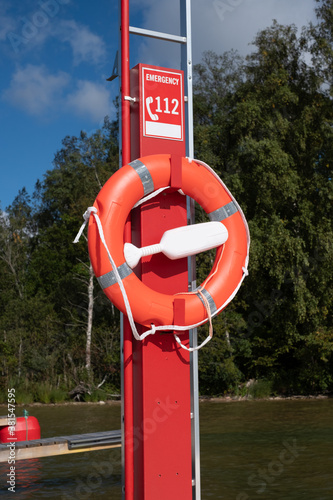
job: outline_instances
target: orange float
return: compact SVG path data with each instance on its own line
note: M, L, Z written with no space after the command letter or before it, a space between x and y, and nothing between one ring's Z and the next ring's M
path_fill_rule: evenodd
M182 159L182 191L201 205L211 221L221 221L229 232L228 240L216 250L216 256L211 272L199 288L200 293L187 293L181 290L175 295L164 294L156 291L143 284L127 264L124 255L124 228L128 215L136 203L144 197L170 185L170 155L163 154L147 156L136 160L118 170L106 183L95 200L94 209L100 220L100 228L95 217L89 217L88 245L91 262L96 276L107 297L119 310L128 315L128 307L124 300L124 294L118 283L120 277L126 293L134 321L148 328L183 330L197 326L208 321L209 317L217 314L232 300L247 273L249 245L250 241L248 227L244 215L236 201L217 174L207 165L197 160ZM185 320L183 325L174 325L174 302L176 298L185 298ZM118 272L116 277L111 263L110 255ZM101 239L101 226L105 235ZM210 312L206 311L208 301Z

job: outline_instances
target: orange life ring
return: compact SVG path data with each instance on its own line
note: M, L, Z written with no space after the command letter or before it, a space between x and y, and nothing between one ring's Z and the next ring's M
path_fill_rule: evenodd
M134 205L143 197L161 188L170 186L170 155L162 154L147 156L136 160L123 167L110 177L96 198L94 205L102 224L106 243L124 285L135 322L147 327L174 324L174 301L176 297L185 299L185 326L193 327L208 320L207 311L202 298L196 294L179 293L175 296L157 292L142 283L125 261L124 252L124 228L127 217ZM215 315L223 309L236 293L247 271L249 244L249 233L245 218L235 199L211 168L199 161L182 158L182 191L200 204L211 220L223 221L228 231L229 237L225 244L217 248L215 260L211 271L204 283L201 291L209 302L211 314ZM121 311L126 314L126 309L123 296L114 275L107 252L101 241L95 218L90 216L88 234L88 245L91 262L96 276L107 297Z

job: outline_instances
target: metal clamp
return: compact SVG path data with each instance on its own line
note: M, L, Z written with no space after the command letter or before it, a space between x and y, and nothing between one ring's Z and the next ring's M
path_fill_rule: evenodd
M137 102L137 99L133 97L128 96L124 96L123 99L127 101L129 101L133 103Z

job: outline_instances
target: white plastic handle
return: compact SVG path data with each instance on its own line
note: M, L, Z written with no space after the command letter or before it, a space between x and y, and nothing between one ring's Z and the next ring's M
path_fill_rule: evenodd
M161 252L172 260L189 256L217 247L225 243L228 238L228 229L220 222L211 222L203 223L181 227L169 230L164 233L159 244L139 248L134 245L129 243L125 243L124 248L124 253L125 259L130 268L134 268L142 257L155 254Z

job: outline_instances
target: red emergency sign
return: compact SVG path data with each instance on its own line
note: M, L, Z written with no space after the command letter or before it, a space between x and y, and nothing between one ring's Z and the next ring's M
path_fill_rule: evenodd
M184 132L184 114L183 110L184 106L183 81L183 72L171 71L142 66L142 99L143 135L147 137L152 137L165 139L182 141Z

